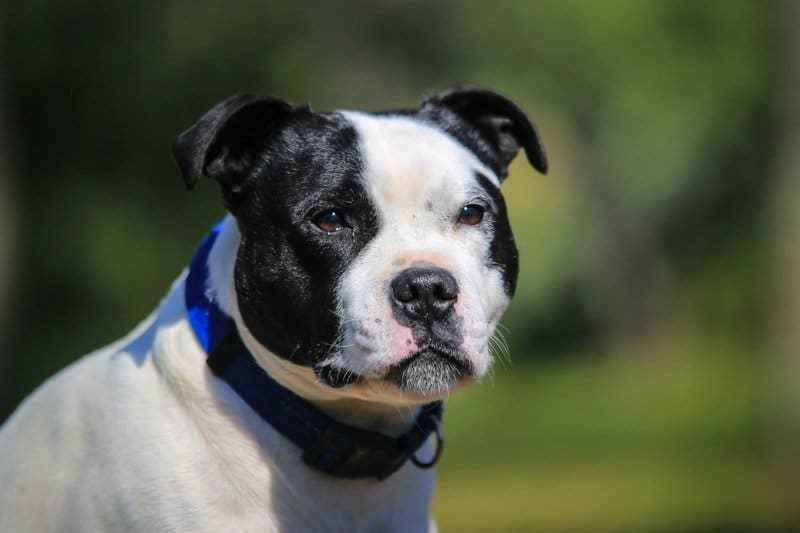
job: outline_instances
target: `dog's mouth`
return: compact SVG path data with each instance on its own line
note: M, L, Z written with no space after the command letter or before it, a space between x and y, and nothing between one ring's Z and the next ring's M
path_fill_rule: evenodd
M440 346L427 345L413 353L408 357L389 368L380 380L391 384L404 392L412 393L427 397L445 394L475 374L475 366L461 349L444 345ZM334 366L323 364L315 368L315 374L320 381L334 388L339 388L368 379L351 371Z
M407 358L391 367L383 378L403 391L429 396L445 394L459 384L466 378L474 375L475 371L473 364L460 349L452 348L448 346L425 346Z

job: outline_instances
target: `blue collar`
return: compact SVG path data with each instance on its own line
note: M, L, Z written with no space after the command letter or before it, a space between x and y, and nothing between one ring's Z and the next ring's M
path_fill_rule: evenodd
M430 468L437 461L442 449L442 439L438 427L442 412L441 402L435 402L424 406L413 427L406 433L397 438L344 425L322 413L305 400L276 382L258 365L241 340L234 322L215 302L207 287L209 252L222 227L220 222L210 231L194 254L185 284L185 300L188 318L197 340L208 355L207 363L215 375L224 381L263 419L302 450L304 462L316 469L337 477L385 479L409 460L421 468ZM423 463L413 455L434 431L437 437L437 448L433 460Z

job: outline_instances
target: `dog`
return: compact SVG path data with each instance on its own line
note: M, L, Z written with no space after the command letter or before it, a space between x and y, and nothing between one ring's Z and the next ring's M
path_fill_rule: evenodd
M442 450L441 400L453 390L480 380L491 364L489 341L516 288L518 255L500 188L511 161L521 148L534 168L545 174L548 163L536 128L518 104L496 92L463 84L426 97L419 108L377 112L320 112L277 98L238 94L216 105L173 142L172 151L189 190L204 176L217 181L227 213L201 243L191 262L150 317L122 339L75 362L44 383L21 404L0 430L0 531L423 531L436 528L428 513L434 481L432 468Z

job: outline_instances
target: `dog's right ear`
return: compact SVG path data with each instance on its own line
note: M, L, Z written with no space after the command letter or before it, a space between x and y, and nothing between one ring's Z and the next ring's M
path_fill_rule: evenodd
M270 97L261 97L250 94L237 94L217 104L188 129L177 137L172 143L172 152L188 189L192 189L203 174L213 178L225 188L234 188L256 164L260 153L287 118L301 109L290 102Z

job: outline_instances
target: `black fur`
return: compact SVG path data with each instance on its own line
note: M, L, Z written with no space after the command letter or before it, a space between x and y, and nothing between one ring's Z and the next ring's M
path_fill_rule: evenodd
M324 359L337 339L340 322L335 313L335 289L343 272L378 231L377 214L359 180L362 170L357 136L353 127L339 115L304 112L288 121L263 152L257 170L247 178L245 185L249 192L239 203L236 215L242 238L237 257L234 277L239 306L245 323L256 338L272 351L297 363L312 366ZM344 213L347 226L333 234L326 234L311 222L315 214L334 207Z
M187 188L192 189L203 174L220 181L224 194L228 195L253 168L261 151L286 118L302 110L286 101L270 97L260 97L250 94L237 94L219 103L210 110L194 125L181 134L172 144L173 154L183 175Z
M539 172L546 174L549 166L545 150L537 129L533 122L517 103L493 91L470 85L462 84L425 97L421 109L398 109L378 111L373 114L388 116L405 116L431 123L453 137L470 150L502 179L507 176L508 166L516 155L520 147L524 148L529 162Z
M490 257L495 266L502 272L505 290L509 297L513 296L516 290L519 268L519 255L510 225L505 202L500 190L486 177L480 174L476 174L476 180L481 187L492 199L497 207L497 212L494 217L492 241L490 245Z
M234 280L239 308L245 324L258 341L273 352L302 365L314 366L328 355L339 334L339 321L335 313L335 288L346 267L377 232L377 215L359 180L362 168L356 131L340 114L319 114L278 99L237 95L216 106L174 142L173 151L189 188L204 174L217 179L229 210L236 218L241 237L235 265ZM335 234L326 234L310 221L317 214L333 207L345 214L347 226Z
M516 154L520 146L524 148L530 164L540 172L546 173L548 168L547 157L535 126L520 106L511 100L495 92L477 87L466 85L459 85L425 98L423 106L419 113L420 117L433 122L473 151L501 178L507 176L507 167Z
M346 269L379 230L377 213L360 181L364 166L355 128L339 113L317 113L282 100L237 94L216 106L173 142L173 152L188 188L192 188L202 174L218 180L227 207L237 220L241 241L235 262L234 281L241 316L253 336L272 352L295 363L313 367L319 379L332 386L344 386L358 377L321 364L333 351L341 330L334 291ZM427 98L421 110L383 113L404 115L434 125L464 144L501 177L521 144L533 166L544 172L548 165L533 125L513 102L489 91L461 87ZM386 378L405 389L435 389L454 384L461 377L474 371L469 361L459 349L462 342L460 318L451 312L434 321L413 321L403 314L395 313L396 320L411 327L419 351L390 370ZM501 192L486 177L478 175L477 182L493 200L498 210L494 217L490 259L502 271L508 295L515 291L518 269L518 257ZM333 208L345 215L346 227L333 234L326 234L311 222L315 215Z

